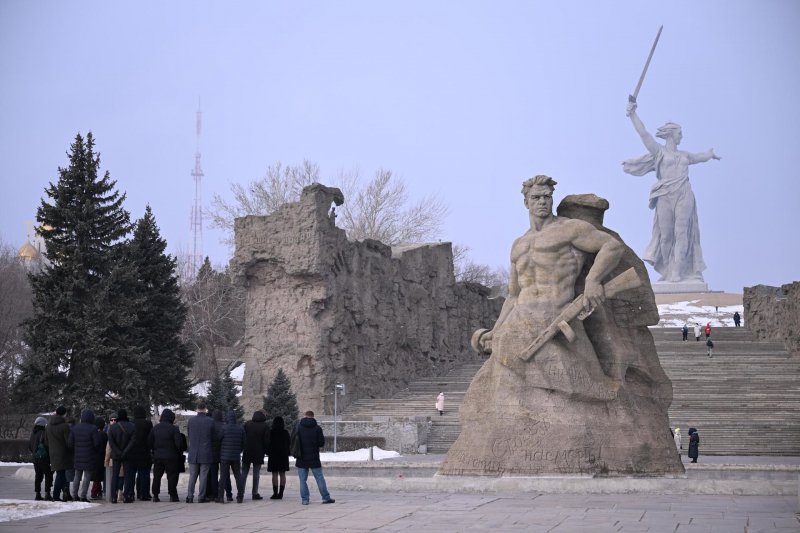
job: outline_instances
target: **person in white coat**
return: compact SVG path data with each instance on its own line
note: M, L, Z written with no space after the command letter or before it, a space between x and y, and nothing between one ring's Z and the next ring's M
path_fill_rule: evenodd
M444 405L444 393L440 392L438 396L436 404L436 408L439 412L441 417L443 415Z
M702 329L700 325L696 323L694 326L694 334L696 338L696 341L699 341L701 335Z
M676 428L674 432L674 439L676 446L677 449L679 453L682 448L681 443L681 438L680 429Z

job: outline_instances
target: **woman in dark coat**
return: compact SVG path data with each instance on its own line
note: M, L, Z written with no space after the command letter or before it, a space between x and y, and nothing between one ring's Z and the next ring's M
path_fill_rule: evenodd
M688 457L692 459L691 463L697 463L698 455L699 441L700 443L699 434L695 428L690 428L688 432L689 436Z
M104 465L108 436L105 430L105 420L101 417L94 418L94 424L98 429L101 444L97 452L97 461L96 466L92 473L91 481L93 482L91 492L91 500L102 500L102 485L105 481L105 469Z
M152 422L146 419L147 413L146 409L141 405L136 405L133 410L134 417L132 422L136 428L136 436L134 444L130 454L133 467L136 469L136 491L137 499L144 501L151 501L150 488L150 475L152 463L150 450L147 441L149 435L153 428Z
M270 442L268 448L268 465L267 470L272 473L273 495L270 499L282 499L286 483L286 473L289 469L290 440L290 436L284 425L284 419L279 416L275 417L270 432Z

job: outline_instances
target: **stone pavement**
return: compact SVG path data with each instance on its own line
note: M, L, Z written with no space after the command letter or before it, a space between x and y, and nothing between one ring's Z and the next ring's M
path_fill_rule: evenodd
M555 533L574 532L731 533L800 532L800 522L795 514L797 497L784 497L609 495L477 495L358 493L334 493L337 503L323 506L312 485L312 504L303 507L297 494L287 494L284 500L252 502L247 495L244 504L180 504L141 502L130 504L100 504L90 509L68 512L31 519L0 523L0 531L11 532L45 529L58 532L96 532L109 533L138 530L172 532L255 531L352 532L376 531L393 532L527 531ZM31 483L13 478L14 468L0 468L0 499L32 499Z

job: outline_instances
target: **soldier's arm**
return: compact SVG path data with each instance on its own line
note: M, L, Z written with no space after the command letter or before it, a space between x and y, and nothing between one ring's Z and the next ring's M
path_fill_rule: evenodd
M572 220L574 235L572 245L585 252L597 254L592 267L587 275L584 294L584 307L587 311L593 307L599 306L605 299L604 289L601 282L618 264L624 249L622 244L611 236L597 229L587 222Z

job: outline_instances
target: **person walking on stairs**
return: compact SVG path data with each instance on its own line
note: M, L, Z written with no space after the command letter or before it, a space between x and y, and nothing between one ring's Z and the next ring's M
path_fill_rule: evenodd
M713 358L713 354L714 344L710 337L708 337L706 342L707 350L707 355L709 358Z
M707 323L706 327L705 328L705 335L707 339L710 337L711 333L711 328L710 323Z
M701 327L697 322L694 326L694 332L696 339L696 341L699 341L701 336Z
M696 429L691 427L688 431L689 438L688 453L688 457L692 459L690 463L697 463L698 455L698 451L700 439Z
M436 408L439 412L440 416L444 415L443 414L444 408L444 400L445 400L443 391L442 393L441 391L438 396L436 404Z
M688 324L685 324L682 329L682 339L683 341L687 341L689 328L688 329Z
M51 490L53 482L53 473L50 468L50 460L48 450L45 441L45 429L48 421L45 418L40 416L36 418L33 430L30 436L29 443L29 450L32 455L32 460L35 472L35 500L39 501L42 500L52 501ZM45 482L45 497L41 497L41 485L43 478Z
M290 436L288 432L285 428L285 423L282 417L278 416L273 419L272 428L269 435L268 460L267 470L272 473L273 494L270 499L282 499L286 483L286 473L289 469L290 440Z

